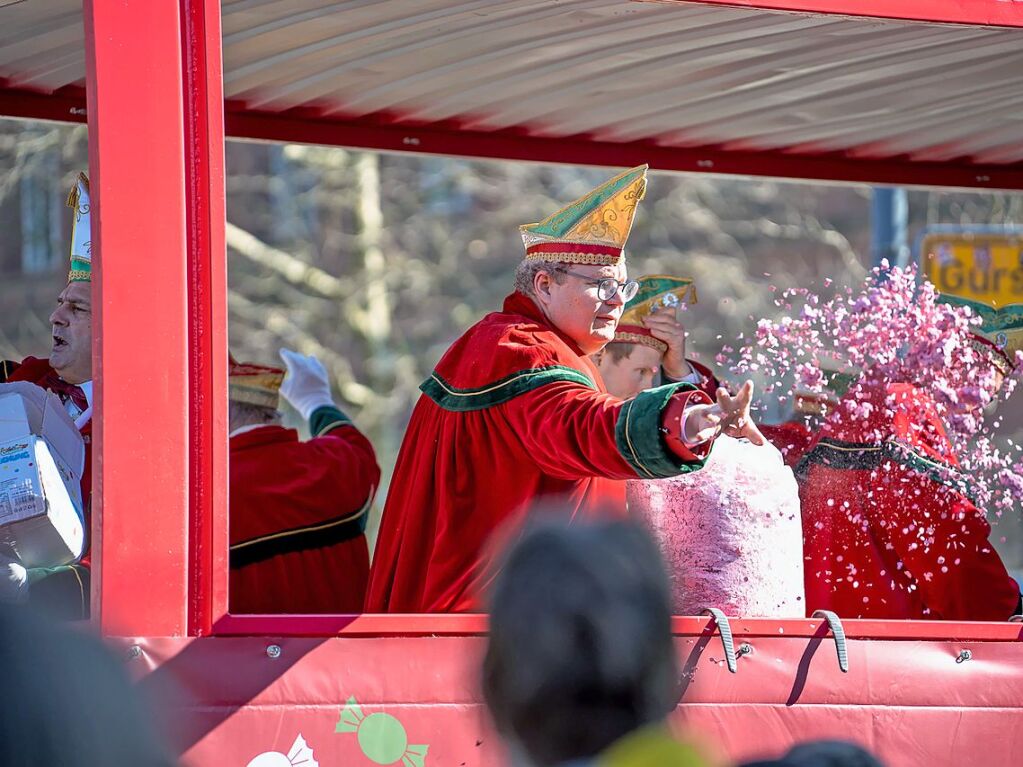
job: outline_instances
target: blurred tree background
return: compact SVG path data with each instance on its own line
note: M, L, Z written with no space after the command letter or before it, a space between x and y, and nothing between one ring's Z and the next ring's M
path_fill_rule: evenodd
M485 313L499 308L523 253L517 226L541 219L609 177L610 169L373 153L321 147L231 141L227 146L227 228L231 348L237 358L276 365L281 345L319 356L332 374L339 402L375 443L386 483L420 386L450 342ZM694 277L700 301L683 316L690 330L690 353L710 364L722 346L751 331L757 318L778 314L770 287L858 285L870 265L870 187L654 172L628 244L630 274L669 273ZM85 127L8 120L0 122L0 221L6 234L0 256L0 359L46 354L50 344L49 312L64 279L70 222L64 199L78 170L88 165ZM927 224L994 224L1023 222L1023 194L983 193L910 190L910 241ZM1012 566L1023 567L1023 545L1017 543L1018 514L995 534ZM146 193L158 205L160 180L155 178ZM379 493L374 530L387 487ZM1011 418L1007 430L1020 430L1020 418ZM301 427L294 412L287 412L289 423Z

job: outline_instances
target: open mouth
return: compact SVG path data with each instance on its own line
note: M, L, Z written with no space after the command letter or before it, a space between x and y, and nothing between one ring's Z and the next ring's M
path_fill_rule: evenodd
M55 350L63 348L67 346L67 342L62 338L57 336L53 336L53 349Z

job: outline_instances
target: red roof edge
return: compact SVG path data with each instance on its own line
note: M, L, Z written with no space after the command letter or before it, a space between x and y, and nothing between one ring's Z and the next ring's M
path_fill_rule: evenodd
M1012 0L918 0L635 0L641 2L698 4L811 14L863 17L931 23L941 23L980 26L1023 27L1023 3Z

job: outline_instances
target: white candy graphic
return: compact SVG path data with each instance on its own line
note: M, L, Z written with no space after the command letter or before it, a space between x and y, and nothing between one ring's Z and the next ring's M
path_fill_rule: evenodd
M255 757L248 763L247 767L319 767L312 750L306 743L303 736L299 733L287 755L279 752L265 752Z

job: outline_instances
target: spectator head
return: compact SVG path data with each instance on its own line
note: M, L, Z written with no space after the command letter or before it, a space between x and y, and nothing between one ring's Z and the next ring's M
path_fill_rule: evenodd
M0 605L0 662L4 671L5 710L0 720L0 765L75 765L79 767L104 767L108 765L131 765L141 767L170 767L172 762L155 736L152 722L122 666L97 639L24 609Z
M819 740L797 745L790 750L785 758L785 762L793 767L883 767L882 763L865 749L851 742L836 740Z
M883 767L883 763L863 748L851 742L836 740L819 740L796 745L782 758L774 760L761 760L743 763L740 767Z
M626 521L576 524L547 520L530 527L506 552L490 593L490 636L482 672L483 694L499 731L512 747L538 767L591 757L636 728L661 720L677 705L680 690L677 660L672 640L667 580L656 545L640 527Z

